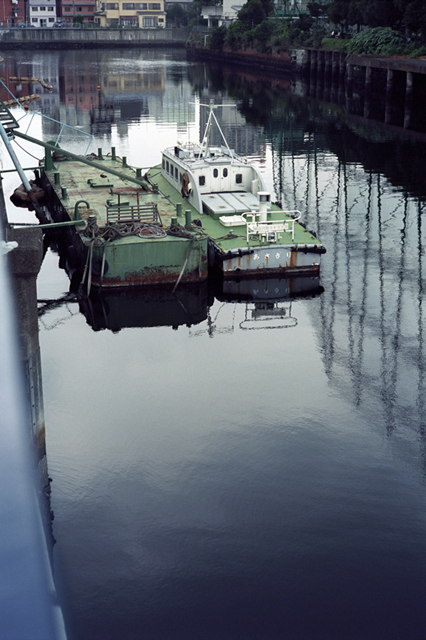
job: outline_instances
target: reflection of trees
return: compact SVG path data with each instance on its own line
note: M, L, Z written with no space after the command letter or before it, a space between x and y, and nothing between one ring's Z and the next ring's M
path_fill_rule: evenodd
M423 144L376 134L373 129L351 127L333 113L325 113L320 102L294 95L288 83L206 66L202 82L219 94L233 98L248 125L262 127L264 140L271 149L275 192L286 207L301 209L304 221L319 234L327 249L322 265L321 281L326 293L310 307L315 315L314 325L326 374L333 388L350 402L374 424L385 424L389 435L409 424L421 438L426 451L426 430L424 424L425 363L424 354L424 225L422 226L426 197L423 172L426 148Z
M312 143L310 136L314 135L316 148L329 148L344 162L357 162L362 164L366 170L383 174L397 187L405 189L411 194L421 197L424 192L424 163L426 159L426 148L423 143L397 138L382 132L378 134L373 122L371 128L349 125L339 119L335 112L326 114L323 103L295 95L290 80L260 77L253 74L233 70L224 66L212 65L193 65L190 80L194 87L200 90L210 89L212 93L225 94L237 102L237 107L249 125L264 127L265 139L277 151L293 154L305 153ZM278 152L276 161L282 156Z

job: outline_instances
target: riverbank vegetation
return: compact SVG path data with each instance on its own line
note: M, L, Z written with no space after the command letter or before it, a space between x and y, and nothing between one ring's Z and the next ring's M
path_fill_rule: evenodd
M344 50L350 53L385 55L405 55L415 57L426 56L426 2L422 0L333 0L326 4L314 1L308 3L309 12L290 17L276 15L272 0L247 0L239 12L237 20L231 23L228 27L218 26L211 31L206 43L207 48L215 51L226 50L232 52L254 50L260 53L277 55L291 48L299 46L339 50Z

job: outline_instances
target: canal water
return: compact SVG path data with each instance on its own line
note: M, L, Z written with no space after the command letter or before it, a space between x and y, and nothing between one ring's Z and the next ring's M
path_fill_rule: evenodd
M422 137L349 120L341 107L308 99L302 84L188 62L182 51L123 51L4 53L4 77L24 75L43 79L53 86L51 94L40 87L40 102L30 105L29 118L39 107L50 120L34 116L31 126L46 139L55 139L58 119L93 135L91 150L115 148L133 166L146 167L159 162L161 149L181 139L198 139L202 125L202 103L228 104L217 113L231 145L259 165L275 201L300 210L307 227L317 233L326 247L320 281L303 282L303 292L292 282L237 283L226 289L178 290L175 297L157 292L100 296L83 304L68 295L69 281L53 248L47 249L38 283L48 463L52 494L55 574L60 587L71 640L423 640L426 636L426 502L425 187L426 147ZM80 134L70 129L61 133L69 148L81 150ZM29 221L33 215L8 207L12 219ZM31 166L35 159L24 155L23 166Z

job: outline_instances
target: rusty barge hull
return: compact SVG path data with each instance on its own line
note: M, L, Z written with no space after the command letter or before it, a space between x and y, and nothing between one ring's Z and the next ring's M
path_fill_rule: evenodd
M53 223L84 221L83 225L61 229L64 265L71 278L81 278L92 286L117 288L150 285L203 282L208 276L208 238L197 229L185 228L182 217L178 222L176 215L176 206L155 189L141 179L139 186L132 181L126 182L126 174L134 181L136 173L120 159L100 154L96 161L105 165L105 173L98 168L53 155L53 166L41 169L36 181L44 190L48 212ZM122 179L107 172L111 168L123 174Z
M140 172L127 166L126 160L116 157L114 150L105 157L100 149L93 166L54 153L53 161L46 158L45 164L36 175L37 181L44 191L49 214L53 223L75 223L75 227L65 228L61 242L65 247L65 267L72 278L80 279L88 286L117 288L133 286L203 282L212 270L219 270L224 278L276 276L314 276L320 273L321 256L326 250L315 235L273 204L268 212L265 233L249 233L249 224L230 224L228 218L220 217L208 211L199 212L161 174L161 166L152 167L143 179ZM278 227L281 231L268 233Z

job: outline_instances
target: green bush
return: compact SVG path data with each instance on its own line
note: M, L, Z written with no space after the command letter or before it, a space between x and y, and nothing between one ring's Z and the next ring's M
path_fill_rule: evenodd
M351 54L365 54L388 55L397 55L405 52L407 47L405 39L402 34L387 27L377 27L362 32L353 37L348 46L348 52Z
M244 25L241 21L237 20L229 25L225 38L225 45L229 47L233 50L237 50L242 46L245 29Z
M209 37L209 48L212 50L217 50L221 51L223 48L227 31L225 26L220 26L222 27L217 27L213 29Z
M321 48L326 50L345 51L347 50L350 41L346 39L332 38L328 38L326 37L321 40Z
M420 57L422 56L426 56L426 45L415 48L413 48L410 52L410 56L414 58Z

